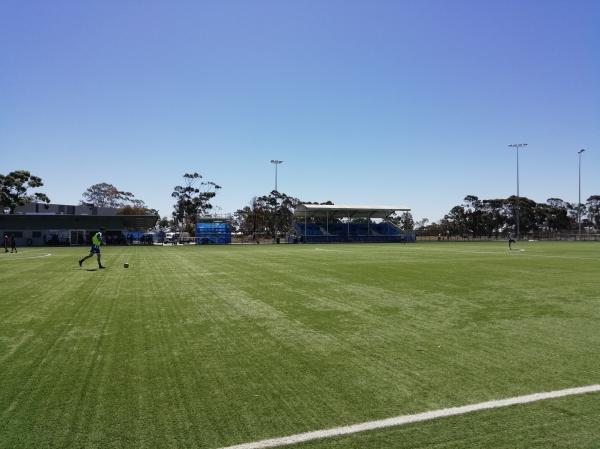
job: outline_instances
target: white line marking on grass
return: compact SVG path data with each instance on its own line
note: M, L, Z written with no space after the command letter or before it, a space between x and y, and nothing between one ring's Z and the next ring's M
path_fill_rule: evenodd
M505 254L520 256L526 256L519 253L524 252L526 251L517 249L512 251L508 250L488 251L466 250L454 250L435 248L435 249L419 247L414 249L432 253L447 253L470 254L498 254L496 255ZM588 257L568 256L534 253L529 250L526 257L536 257L580 260L585 260L600 261L600 258Z
M7 252L9 253L4 252L0 253L0 256L10 257L10 254L16 254L20 255L23 254L27 254L45 251L47 251L47 249L27 249L25 250L19 249L17 253L13 253Z
M410 415L406 415L323 430L312 431L299 434L224 447L220 449L258 449L284 446L312 440L327 438L384 428L403 425L485 410L558 398L595 392L600 392L600 384L566 389L548 392L544 392L485 402L437 410Z
M535 257L550 258L565 259L569 260L573 259L574 260L583 260L600 261L600 258L587 257L569 256L553 255L541 254L537 254L530 252L528 252L528 257L530 256ZM523 251L525 250L520 250Z
M478 254L507 254L511 252L507 248L506 250L502 249L492 250L458 250L439 248L435 248L415 247L414 249L432 253L437 253L441 252L441 253Z
M0 260L9 260L13 261L18 260L32 259L39 258L43 258L48 257L52 255L51 253L45 253L47 254L32 256L27 256L23 257L19 256L11 257L13 256L3 256Z

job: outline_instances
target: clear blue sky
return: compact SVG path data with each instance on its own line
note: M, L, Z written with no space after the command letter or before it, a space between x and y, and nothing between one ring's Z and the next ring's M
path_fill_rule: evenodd
M279 171L279 190L307 201L371 204L406 204L416 217L437 220L469 193L485 198L510 196L516 189L516 162L507 144L525 142L530 146L520 154L521 194L541 202L552 196L577 202L577 151L584 147L582 197L600 193L600 1L408 1L295 0L291 1L47 1L3 0L0 4L0 173L25 168L42 177L52 202L77 203L86 187L104 181L131 192L164 215L171 215L171 192L185 171L196 171L223 186L214 204L231 213L274 188L274 171L270 159L284 159Z

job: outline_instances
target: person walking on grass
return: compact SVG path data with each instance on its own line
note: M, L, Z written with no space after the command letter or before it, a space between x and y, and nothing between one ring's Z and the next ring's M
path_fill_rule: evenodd
M9 239L8 235L5 232L4 235L4 245L5 253L8 253Z
M96 254L99 269L104 269L105 267L101 264L101 260L100 247L102 243L102 232L98 232L92 236L92 243L89 255L80 260L79 261L79 266L82 267L84 261L92 257Z
M512 250L512 244L516 242L515 241L512 234L509 234L508 244L509 246L509 250Z
M11 249L11 253L17 253L16 242L15 235L13 234L10 235Z

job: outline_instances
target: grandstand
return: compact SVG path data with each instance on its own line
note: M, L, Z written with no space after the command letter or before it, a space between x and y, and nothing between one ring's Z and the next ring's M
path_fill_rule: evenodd
M407 208L394 206L335 205L300 204L294 212L293 233L290 240L308 243L343 242L404 242L415 241L415 231L404 231L390 221L389 217L397 211L411 211Z

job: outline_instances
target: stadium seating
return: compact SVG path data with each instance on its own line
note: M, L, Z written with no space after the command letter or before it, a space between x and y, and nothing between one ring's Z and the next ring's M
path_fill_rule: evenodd
M405 233L393 224L387 221L364 223L344 223L339 222L329 223L327 227L319 223L306 223L296 222L294 225L294 231L300 237L301 241L314 243L323 242L394 242L411 241L415 239L412 233Z

